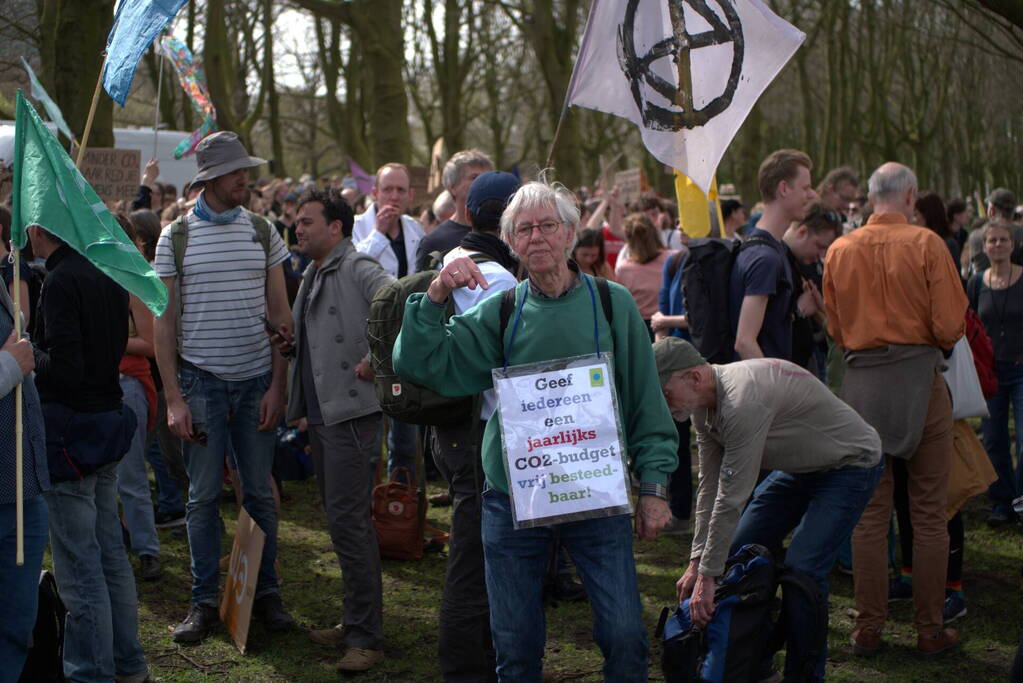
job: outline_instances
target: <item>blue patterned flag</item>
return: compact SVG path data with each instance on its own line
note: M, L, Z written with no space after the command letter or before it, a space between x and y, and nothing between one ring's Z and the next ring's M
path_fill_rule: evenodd
M31 87L31 95L42 104L49 118L66 137L69 141L75 139L64 119L61 111L57 104L51 99L37 78L34 72L25 59L20 57L29 78Z
M156 38L161 30L177 13L187 0L121 0L108 39L106 49L107 54L103 77L103 86L112 99L123 107L128 96L137 66L142 56Z

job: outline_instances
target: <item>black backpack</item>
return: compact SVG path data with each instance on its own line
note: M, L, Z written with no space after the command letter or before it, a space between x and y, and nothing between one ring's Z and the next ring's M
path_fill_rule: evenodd
M786 670L797 672L784 679L792 683L814 680L813 674L827 635L827 606L816 583L806 575L785 566L776 565L770 551L761 545L749 544L727 560L722 581L715 591L716 614L704 630L694 626L689 619L689 604L685 602L669 617L667 608L663 609L655 636L662 639L662 669L667 683L743 683L759 681L770 676L771 657L784 646L786 650ZM803 610L806 604L813 605L817 623L810 628L788 628L792 615ZM779 586L783 589L781 603L775 598Z
M689 240L689 253L682 266L683 271L681 280L690 336L694 345L710 363L721 364L731 362L734 358L735 337L731 329L729 297L731 274L739 252L754 245L774 245L773 241L765 237L754 237L741 242L732 242L717 238L704 238Z
M61 682L65 680L63 672L63 649L66 609L59 595L53 574L44 569L40 575L37 619L32 634L31 645L19 681L24 683Z

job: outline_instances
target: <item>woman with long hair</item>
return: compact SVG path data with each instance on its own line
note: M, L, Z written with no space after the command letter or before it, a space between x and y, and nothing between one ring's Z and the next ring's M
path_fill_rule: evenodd
M580 230L573 248L571 259L579 266L581 272L614 281L614 272L607 262L604 238L601 230L588 228Z
M650 326L651 317L658 311L658 299L662 281L664 262L674 252L663 247L657 230L646 215L637 212L625 217L625 231L628 254L626 258L620 258L617 262L615 270L616 279L630 291L634 298L653 340L653 333Z
M944 202L938 194L933 192L926 192L918 196L915 205L916 223L933 231L946 243L958 271L961 257L961 247L952 232Z

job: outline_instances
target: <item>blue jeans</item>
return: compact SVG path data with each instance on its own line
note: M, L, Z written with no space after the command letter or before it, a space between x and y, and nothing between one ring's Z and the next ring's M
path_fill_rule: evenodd
M482 535L484 548L486 584L490 600L491 631L496 654L499 681L541 682L546 630L543 597L543 584L550 557L554 528L513 529L509 495L488 489L483 495ZM604 655L603 679L622 683L647 680L648 648L633 558L631 521L628 514L557 524L558 539L571 556L590 600L594 618L593 637Z
M412 479L408 483L414 484L416 480L415 464L417 449L418 425L400 422L392 418L388 418L388 433L387 437L388 459L388 477L390 477L397 468L406 467Z
M247 380L228 381L179 360L179 386L191 413L194 431L207 433L207 446L190 441L183 442L185 464L190 482L186 521L191 556L192 588L192 603L217 606L219 580L218 565L221 552L221 527L218 505L222 489L225 457L232 444L244 493L243 507L266 535L256 587L255 598L278 592L278 580L274 567L277 551L278 520L271 485L271 474L275 445L275 430L258 431L260 402L272 382L270 373Z
M181 442L170 434L166 422L166 407L162 390L157 393L157 412L156 425L149 436L145 457L153 471L156 484L157 502L157 512L166 515L183 515L185 511L181 487L164 457L163 449L172 447L177 451L180 462ZM179 475L184 482L184 474L182 470Z
M69 681L111 681L116 676L134 676L147 671L144 652L138 638L136 585L123 541L118 513L116 491L117 481L116 464L110 463L82 480L57 483L44 495L49 509L51 549L55 576L61 597L68 611L64 643L64 673Z
M997 368L999 389L997 395L987 401L990 417L982 421L983 441L998 478L989 488L988 495L994 507L1007 513L1011 512L1011 500L1023 494L1023 435L1020 428L1023 423L1023 365L998 363ZM1009 431L1010 403L1012 416L1016 426L1015 445L1017 464L1013 466Z
M125 405L133 411L136 417L136 429L130 448L117 466L117 486L124 512L124 520L130 536L131 546L130 550L139 556L146 555L159 556L160 544L155 526L154 513L144 457L148 414L148 404L142 383L134 377L121 375L120 380Z
M832 567L841 545L855 527L872 495L883 470L883 461L874 467L847 467L821 472L796 474L774 471L758 486L737 527L730 552L734 553L745 544L757 543L767 547L777 557L781 557L782 543L790 531L796 530L784 555L786 564L816 581L826 601L829 594L828 573ZM809 629L815 618L812 607L808 604L803 623L795 627L804 630ZM817 671L818 677L823 681L827 647L820 654ZM798 677L799 671L789 671L787 662L785 676Z
M19 567L15 564L16 550L16 522L15 507L13 503L0 505L0 595L0 614L4 615L0 620L0 683L12 683L18 680L28 652L32 632L36 621L39 578L44 550L47 544L48 514L46 503L41 495L24 500L24 564Z

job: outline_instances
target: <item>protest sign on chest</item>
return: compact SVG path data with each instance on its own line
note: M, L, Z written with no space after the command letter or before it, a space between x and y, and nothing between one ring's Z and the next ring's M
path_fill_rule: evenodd
M509 484L515 528L527 528L583 519L629 513L631 508L627 483L627 473L611 359L607 353L523 365L493 370L502 430L502 451Z

